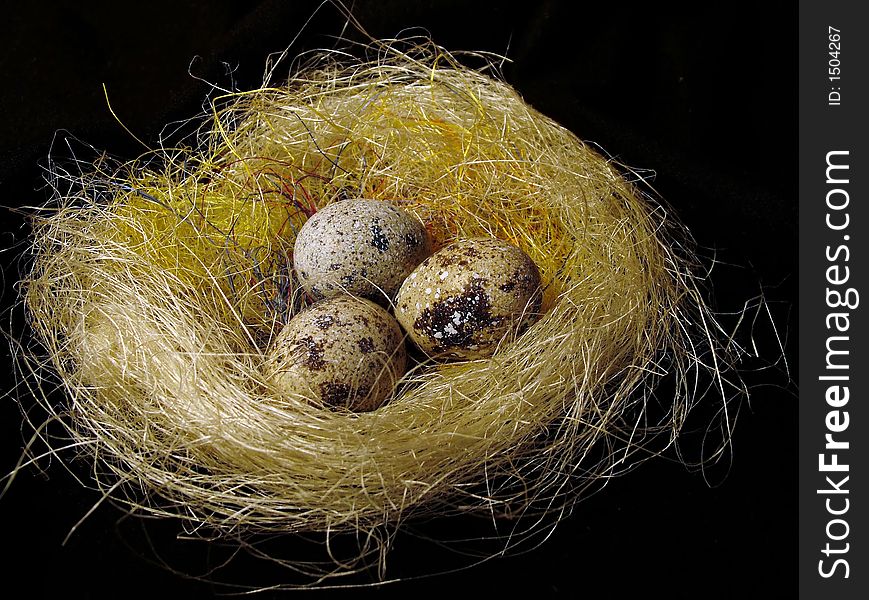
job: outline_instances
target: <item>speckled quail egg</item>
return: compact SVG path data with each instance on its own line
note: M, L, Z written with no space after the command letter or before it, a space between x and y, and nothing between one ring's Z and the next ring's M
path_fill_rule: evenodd
M342 294L320 301L302 311L292 318L274 340L267 361L267 369L275 383L286 391L302 394L329 407L362 411L375 410L392 394L396 382L405 374L406 356L403 333L395 319L385 310L371 301Z
M431 242L424 225L412 215L384 201L361 199L347 199L327 205L312 216L299 231L294 246L293 255L294 265L303 288L317 299L345 293L366 297L386 305L393 297L404 279L431 251Z
M437 358L473 359L491 356L503 338L511 332L522 333L539 317L542 299L540 273L532 259L518 247L494 238L472 238L454 242L435 253L418 266L403 283L397 295L395 313L398 320L418 347L428 354Z

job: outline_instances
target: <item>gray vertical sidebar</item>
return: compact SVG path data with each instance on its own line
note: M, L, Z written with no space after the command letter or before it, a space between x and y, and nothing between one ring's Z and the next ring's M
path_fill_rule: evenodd
M799 37L799 404L799 534L798 571L801 599L863 599L869 586L869 535L866 516L869 506L865 492L869 458L869 385L869 331L866 326L869 305L869 256L866 249L869 232L869 147L867 143L869 112L866 81L869 70L869 23L860 2L800 2Z

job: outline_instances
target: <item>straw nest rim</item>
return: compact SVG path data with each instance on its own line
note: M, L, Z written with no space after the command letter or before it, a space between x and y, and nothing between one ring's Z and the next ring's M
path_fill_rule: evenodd
M374 531L396 527L410 517L472 511L538 523L541 515L563 513L583 487L625 471L674 443L693 406L708 389L697 387L705 374L723 407L741 387L726 378L730 359L701 292L690 236L664 207L627 178L631 173L532 108L487 65L473 70L437 45L380 42L366 50L376 56L359 61L341 53L316 55L285 84L217 97L193 137L114 167L105 157L80 175L54 169L55 198L32 216L31 268L23 283L23 300L35 342L18 356L31 393L66 430L67 442L94 464L95 485L108 497L137 511L186 519L197 530L224 537L254 533ZM542 318L521 336L506 339L492 359L445 363L422 360L401 380L391 401L369 414L326 410L273 385L262 368L276 332L307 303L292 273L292 240L312 210L345 197L373 198L400 206L425 222L437 246L462 237L493 236L519 245L538 263L545 286ZM44 384L54 373L69 401L58 407ZM672 377L671 398L657 398L654 388L665 377ZM719 456L727 442L727 431L709 457ZM49 448L61 448L60 440L44 440Z

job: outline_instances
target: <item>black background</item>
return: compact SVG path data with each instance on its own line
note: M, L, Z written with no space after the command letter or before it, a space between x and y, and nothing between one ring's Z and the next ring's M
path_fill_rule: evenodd
M639 7L622 3L557 1L521 3L389 0L354 3L353 12L373 37L393 37L407 27L424 26L436 42L452 50L486 50L508 55L505 75L530 104L629 165L656 171L655 188L675 209L707 253L722 262L713 273L715 306L732 311L762 291L768 299L792 369L796 363L797 211L797 7L783 2L728 4L719 9L673 10L652 3ZM665 459L650 462L581 503L544 545L526 554L497 559L458 573L392 584L378 591L404 597L410 594L534 595L699 598L784 598L796 596L797 520L797 400L787 374L779 368L747 376L755 391L742 409L734 434L730 474L712 488L701 476ZM332 45L343 21L334 7L313 2L256 2L50 3L5 8L0 34L5 46L0 62L0 204L8 207L45 202L41 173L55 130L62 129L118 157L135 158L141 149L109 114L101 86L106 83L113 109L134 134L153 144L164 123L197 114L209 87L187 72L224 86L256 87L261 81L266 54L284 49L312 15L292 51ZM32 470L21 473L0 503L4 533L6 585L15 580L31 597L211 597L222 589L174 574L151 562L139 523L118 520L123 513L103 505L62 545L67 532L99 500L56 463L46 477ZM145 525L161 555L177 568L194 572L207 561L206 546L173 541L177 523L156 522ZM444 570L456 564L426 544L400 537L388 575ZM12 469L21 451L23 436L19 408L10 397L2 399L2 473ZM25 233L19 216L2 208L6 306L14 299L15 253ZM224 574L241 582L280 580L267 567L244 561ZM755 332L760 349L773 361L777 350L771 327L760 325ZM74 474L87 477L87 465L73 464Z

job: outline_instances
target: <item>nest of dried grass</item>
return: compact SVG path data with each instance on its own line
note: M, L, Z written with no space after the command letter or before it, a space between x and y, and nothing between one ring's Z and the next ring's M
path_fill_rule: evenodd
M724 371L713 319L703 303L687 235L669 213L625 177L626 173L567 130L527 105L513 88L484 70L466 68L442 49L425 44L410 49L381 45L375 60L355 61L339 54L318 55L284 85L222 96L189 144L160 149L118 168L101 161L32 218L31 268L24 282L23 300L36 343L20 355L31 391L66 428L71 442L94 463L95 484L111 498L157 515L177 515L212 534L375 531L415 516L474 510L511 515L556 513L575 501L578 487L625 470L675 441L698 395L696 373ZM521 337L506 340L491 359L441 364L423 360L405 376L387 405L365 414L325 410L272 384L262 368L270 340L305 302L291 271L294 234L314 210L345 196L391 201L424 220L437 246L462 237L493 236L515 243L535 260L545 285L544 316ZM56 373L69 400L57 406L40 391L47 372ZM663 402L653 392L664 375L676 382Z

